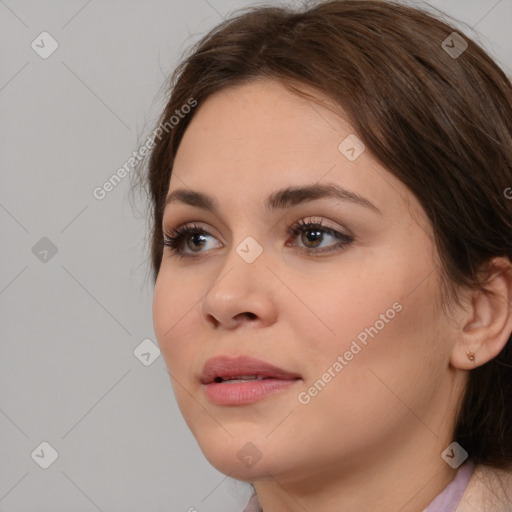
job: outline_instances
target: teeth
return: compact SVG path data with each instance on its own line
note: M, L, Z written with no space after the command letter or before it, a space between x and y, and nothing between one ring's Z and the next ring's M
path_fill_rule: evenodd
M265 378L261 376L250 375L246 375L248 376L238 376L237 378L233 378L223 379L223 382L243 382L251 380L262 380Z

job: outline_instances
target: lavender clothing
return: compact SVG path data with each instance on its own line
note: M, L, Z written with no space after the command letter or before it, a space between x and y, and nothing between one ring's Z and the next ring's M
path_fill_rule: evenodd
M256 494L253 494L247 505L244 509L243 512L263 512L261 508Z
M423 512L455 512L461 498L465 491L473 473L475 466L471 461L468 460L460 466L455 477L433 501L425 508Z
M460 466L454 478L444 489L422 512L455 512L462 496L467 487L473 473L475 466L471 461L468 460ZM243 512L263 512L261 508L256 494L253 494L251 498Z

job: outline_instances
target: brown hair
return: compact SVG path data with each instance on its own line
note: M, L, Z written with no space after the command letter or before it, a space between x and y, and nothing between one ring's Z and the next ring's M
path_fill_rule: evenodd
M303 94L293 86L303 84L331 98L342 110L367 149L417 197L431 221L442 266L443 290L457 302L457 285L481 290L485 283L477 271L494 256L512 257L512 200L507 200L505 192L512 184L512 86L506 75L479 45L465 35L468 48L456 58L441 45L455 29L451 25L419 9L379 0L330 0L300 11L274 6L252 7L221 23L196 44L171 77L169 99L158 125L167 124L180 108L194 98L198 106L157 140L148 160L144 178L149 189L152 214L151 249L153 276L156 281L163 253L162 215L175 156L184 133L194 114L208 96L222 88L266 77L278 80L298 94ZM453 437L469 454L471 461L506 468L512 463L512 336L499 356L471 371Z

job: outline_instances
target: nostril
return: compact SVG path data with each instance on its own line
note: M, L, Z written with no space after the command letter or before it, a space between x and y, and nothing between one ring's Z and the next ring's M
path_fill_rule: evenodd
M245 316L252 320L256 319L257 317L257 315L251 312L245 312L240 314L236 316L238 317L236 318Z

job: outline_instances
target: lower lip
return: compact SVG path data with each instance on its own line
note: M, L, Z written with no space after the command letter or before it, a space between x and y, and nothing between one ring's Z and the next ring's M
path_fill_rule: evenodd
M288 389L301 379L288 380L274 379L269 379L246 381L248 382L233 382L211 383L204 386L206 395L211 402L218 405L241 405L251 403L259 400L267 396L282 392Z

